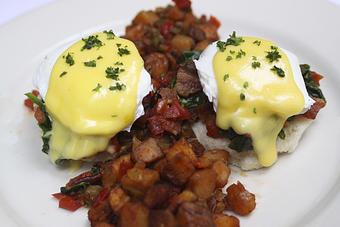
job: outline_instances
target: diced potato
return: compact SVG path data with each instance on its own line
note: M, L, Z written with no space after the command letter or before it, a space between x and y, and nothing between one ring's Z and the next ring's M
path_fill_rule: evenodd
M124 175L121 181L122 185L123 188L128 191L131 195L139 197L140 196L144 195L145 192L158 181L159 181L159 175L157 171L151 169L134 167L134 168L128 170L126 174L127 175Z
M159 18L157 14L151 11L142 11L138 13L133 20L133 24L144 24L153 25Z
M221 188L222 188L227 184L230 173L230 170L228 166L226 166L225 162L221 161L217 161L213 164L212 168L215 172L217 177L216 180L216 187Z
M180 52L189 51L193 48L194 42L192 38L188 36L184 35L182 35L178 34L173 37L171 41L171 44L173 48Z
M220 214L213 216L214 222L216 227L239 227L240 225L238 218L237 218L233 216L226 215Z
M149 220L149 226L152 227L177 227L177 223L175 218L173 214L168 210L152 210L150 211Z
M171 19L176 21L181 20L185 17L185 13L182 11L176 6L172 7L171 7L168 12L168 17Z
M116 213L120 212L119 211L124 205L126 203L130 200L130 197L118 186L110 191L109 199L109 203L111 207L112 210Z
M113 226L115 225L104 222L99 222L101 223L97 223L93 226L96 227L115 227Z
M213 149L215 150L210 150L206 152L201 156L204 158L206 158L212 161L212 162L219 161L228 162L230 156L228 151L220 149Z
M209 40L205 40L198 42L195 47L194 50L198 51L202 51L206 49L205 48L211 43Z
M207 199L211 196L214 191L216 187L216 174L213 170L209 169L202 169L204 170L199 170L194 173L190 178L187 188L196 194L199 198L203 199Z
M223 213L226 208L226 201L225 203L226 198L226 194L223 193L221 189L216 189L213 195L212 196L208 201L208 205L211 212L216 214Z
M197 200L197 196L192 192L188 190L184 190L179 194L173 197L170 202L169 208L171 211L175 211L179 205L185 202L193 202Z
M125 204L121 210L120 219L120 226L123 227L148 227L149 225L149 209L139 202L129 202Z
M184 153L179 153L171 157L171 158L165 165L162 170L162 171L161 175L167 179L175 185L176 185L180 186L185 184L188 180L195 170L195 168L192 163L188 156L184 155L182 154Z
M188 202L184 202L179 208L176 217L178 224L179 227L214 227L214 225L213 220L210 211L204 207L194 203Z
M197 161L197 157L194 151L192 146L186 139L182 138L183 139L178 140L173 146L163 152L167 153L166 154L166 158L169 160L179 153L182 153L190 159L193 163L196 161Z
M134 164L131 159L130 154L126 154L128 155L124 155L113 161L112 168L112 172L116 177L117 182L120 182L121 178L126 174L127 170L131 169L134 165Z
M100 203L96 206L91 206L91 207L88 212L88 218L91 223L91 225L95 225L97 223L104 222L108 222L112 211L111 210L109 203L106 201L101 203Z
M141 142L142 143L136 146L133 146L133 149L132 156L135 161L138 162L150 163L155 161L158 160L163 157L163 153L154 138L150 138L145 141Z
M146 193L144 199L144 204L150 208L149 209L166 207L168 201L170 197L176 194L176 189L172 186L168 184L163 183L161 184L156 184L151 187Z
M227 199L228 205L231 209L233 211L238 214L243 216L247 215L253 211L255 209L256 205L255 199L255 195L247 191L244 187L240 182L237 182L237 184L233 184L228 187L227 190Z

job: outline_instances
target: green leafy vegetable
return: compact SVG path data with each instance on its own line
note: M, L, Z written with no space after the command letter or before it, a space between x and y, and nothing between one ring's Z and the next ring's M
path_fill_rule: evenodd
M91 61L84 62L84 65L87 67L96 67L96 61L95 60L91 60Z
M282 128L278 135L279 138L283 140L284 140L286 136L284 131L283 130Z
M271 45L271 50L267 52L266 58L271 62L269 63L275 62L273 61L278 61L278 59L282 57L279 52L278 49L278 47L272 46Z
M68 53L65 59L66 63L70 65L71 66L75 64L75 62L71 54L69 53Z
M125 71L125 69L122 69L118 67L115 68L111 67L107 67L106 71L105 69L106 74L106 78L107 78L115 80L119 80L119 75L120 73Z
M58 76L61 77L62 77L68 73L65 71L64 71Z
M255 62L252 62L252 68L257 69L255 68L260 68L261 64L261 63L257 61L253 61Z
M102 86L99 82L97 85L92 91L97 92L101 89L99 88L102 88Z
M225 42L221 41L218 41L216 44L218 48L221 52L224 52L227 46L230 45L235 46L239 46L243 41L244 43L244 39L241 37L236 36L236 32L234 30L233 32Z
M126 85L121 83L119 83L117 82L114 86L110 86L109 89L112 91L121 91L126 89Z
M127 46L123 47L121 47L121 44L117 44L118 50L118 55L122 57L124 55L129 55L130 53L130 52L127 48Z
M275 72L279 77L285 77L285 72L280 68L274 65L271 69L271 71Z
M42 136L43 144L42 151L47 154L49 150L49 144L50 136L51 136L50 132L52 129L52 123L48 114L46 110L45 104L43 100L37 97L31 93L26 93L25 95L35 104L39 106L39 107L43 113L45 118L45 121L42 123L38 123L38 126L41 128L42 132Z
M115 38L115 35L112 30L107 30L109 31L106 30L102 32L104 32L107 36L107 39L110 40Z
M245 96L244 93L240 93L240 100L243 101L245 100Z
M258 46L262 45L261 44L261 41L260 40L256 40L252 43Z
M89 50L93 48L94 47L100 48L102 45L103 47L103 45L102 41L98 39L98 35L93 36L94 35L89 36L88 38L84 38L82 39L84 42L85 43L81 50L82 50L82 51L86 49L87 50Z
M191 96L187 98L180 98L181 105L185 107L186 108L191 109L197 107L202 104L205 100L205 95L202 93L198 93L198 94Z
M310 66L306 64L301 64L300 67L306 87L308 93L311 97L323 99L325 102L326 100L321 90L318 85L311 77L311 73Z

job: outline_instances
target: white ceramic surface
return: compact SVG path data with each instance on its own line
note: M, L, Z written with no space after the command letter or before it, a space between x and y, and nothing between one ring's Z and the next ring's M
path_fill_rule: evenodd
M327 107L321 111L316 122L312 125L303 138L295 153L281 157L276 165L268 169L244 173L235 171L230 181L241 180L249 190L257 194L257 208L250 216L240 218L242 227L331 226L339 226L340 194L340 58L340 8L336 5L323 0L277 1L270 0L244 1L194 0L193 6L196 14L206 13L216 15L223 22L219 34L224 37L235 29L239 34L256 35L274 40L281 46L294 52L302 62L308 63L317 71L326 76L321 84L328 102ZM39 227L76 226L82 227L89 226L85 209L72 213L57 208L57 202L50 195L58 190L74 173L57 168L50 164L47 157L40 152L41 146L39 131L32 116L23 106L24 93L32 89L32 78L41 57L56 44L86 30L100 30L107 24L115 24L118 32L140 9L149 9L169 3L169 1L127 0L123 1L103 0L96 1L86 0L60 0L23 16L0 27L0 96L1 114L0 123L1 127L0 136L1 153L0 166L0 214L1 226Z

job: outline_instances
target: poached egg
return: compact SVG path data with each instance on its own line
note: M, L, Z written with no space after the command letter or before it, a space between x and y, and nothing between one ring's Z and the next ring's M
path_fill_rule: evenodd
M205 93L213 104L214 109L216 112L216 123L218 127L225 130L231 127L240 135L248 135L252 138L254 150L260 164L267 167L272 165L277 159L276 143L277 137L287 119L292 116L303 113L309 109L314 102L308 95L300 69L298 60L296 56L290 52L280 47L272 41L256 37L237 37L235 32L225 41L218 41L209 45L202 53L199 59L195 63L202 86Z
M131 41L115 36L112 31L103 31L77 41L70 45L66 44L59 47L46 56L39 68L34 83L45 101L47 111L52 119L52 126L49 155L52 162L63 159L78 160L92 156L106 148L111 137L123 130L129 130L135 120L145 113L142 104L143 98L152 90L151 77L144 68L144 63L136 47Z

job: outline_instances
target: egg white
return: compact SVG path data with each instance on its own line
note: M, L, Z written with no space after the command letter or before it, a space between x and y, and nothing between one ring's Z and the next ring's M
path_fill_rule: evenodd
M45 57L41 61L40 65L38 66L37 71L33 79L33 83L34 87L38 90L42 98L45 99L46 94L48 89L51 73L54 65L57 60L62 53L77 40L70 42L66 42L61 44L54 49L47 53ZM149 92L153 90L150 74L143 68L140 77L138 85L137 100L137 106L134 120L128 127L123 130L126 131L130 131L132 125L134 121L144 114L144 108L142 104L143 98L149 94Z
M214 110L217 111L218 95L217 83L215 77L213 66L213 60L215 55L218 50L216 46L217 41L208 46L202 53L198 60L194 60L197 70L202 87L204 92L207 96L210 102L212 102ZM304 107L301 113L305 113L312 106L315 101L309 97L302 75L299 65L298 58L294 54L287 50L280 48L287 56L292 69L294 79L299 89L303 95L304 99Z

